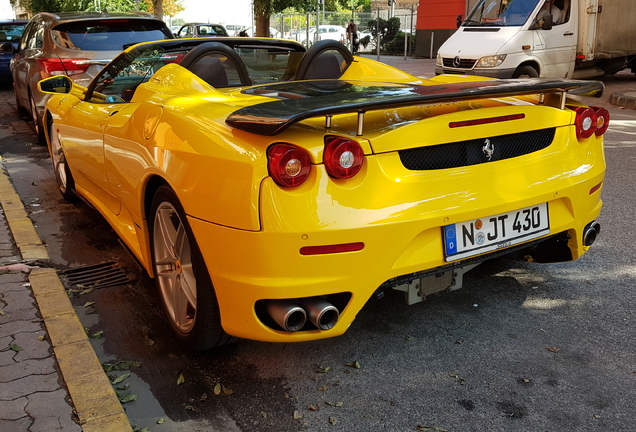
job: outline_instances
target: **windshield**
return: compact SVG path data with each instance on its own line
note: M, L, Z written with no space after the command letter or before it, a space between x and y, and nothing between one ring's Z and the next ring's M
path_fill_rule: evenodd
M8 41L16 41L20 39L24 30L26 24L18 23L2 23L0 26L0 43Z
M480 26L522 26L536 7L539 2L544 0L480 0L472 11L462 25L463 27Z

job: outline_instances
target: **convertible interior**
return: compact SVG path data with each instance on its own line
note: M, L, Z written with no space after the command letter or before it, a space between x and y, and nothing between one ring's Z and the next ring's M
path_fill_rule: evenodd
M89 90L90 97L95 100L102 100L109 103L130 101L137 87L165 65L171 63L177 63L186 68L214 88L242 87L288 81L327 79L337 79L344 73L353 60L352 54L341 42L330 40L320 41L307 50L301 45L292 41L272 41L267 39L249 38L224 38L210 42L201 42L200 40L160 42L143 46L123 55L108 66Z

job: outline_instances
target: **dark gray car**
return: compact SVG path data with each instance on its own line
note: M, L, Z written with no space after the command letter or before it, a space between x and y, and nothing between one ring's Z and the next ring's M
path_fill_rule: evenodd
M187 23L182 26L176 34L180 38L210 37L225 37L229 36L228 32L221 24L199 23Z
M10 66L18 110L23 114L32 116L39 141L44 144L42 114L48 96L38 91L37 84L41 79L54 75L69 75L77 84L86 85L111 60L128 46L142 42L174 38L173 34L164 22L148 14L132 12L120 13L70 12L68 13L40 13L32 18L26 28L17 49L4 44L1 50L13 50L15 54Z

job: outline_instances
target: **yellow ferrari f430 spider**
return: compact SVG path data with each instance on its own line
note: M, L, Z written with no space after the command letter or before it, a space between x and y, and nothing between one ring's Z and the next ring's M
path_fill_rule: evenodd
M193 349L206 349L241 338L269 341L302 341L342 335L377 289L403 290L410 305L437 291L460 288L463 274L484 260L503 255L538 262L570 261L583 256L600 231L601 192L605 170L603 138L610 118L606 109L583 106L573 94L601 95L603 83L571 80L503 80L447 75L425 80L369 59L353 56L339 41L321 41L307 50L297 42L262 38L173 39L134 45L117 57L85 88L62 75L40 81L40 90L51 94L43 120L60 191L67 200L83 197L106 218L156 283L171 326L181 343Z

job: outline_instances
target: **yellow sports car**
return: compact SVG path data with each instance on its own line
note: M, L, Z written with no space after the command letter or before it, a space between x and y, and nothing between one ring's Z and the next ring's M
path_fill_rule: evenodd
M343 334L367 301L378 289L401 289L410 305L430 294L460 287L464 273L482 261L505 254L537 262L570 261L584 254L600 231L601 192L605 170L603 136L609 121L607 109L583 107L572 94L601 95L603 83L566 80L498 80L461 76L439 76L427 81L363 57L353 57L340 42L327 40L308 48L292 41L252 38L162 40L130 47L105 67L85 89L63 75L40 81L40 90L52 94L43 117L60 192L68 201L81 197L101 212L150 275L154 277L169 321L179 340L193 350L223 345L238 337L267 341L304 341Z

